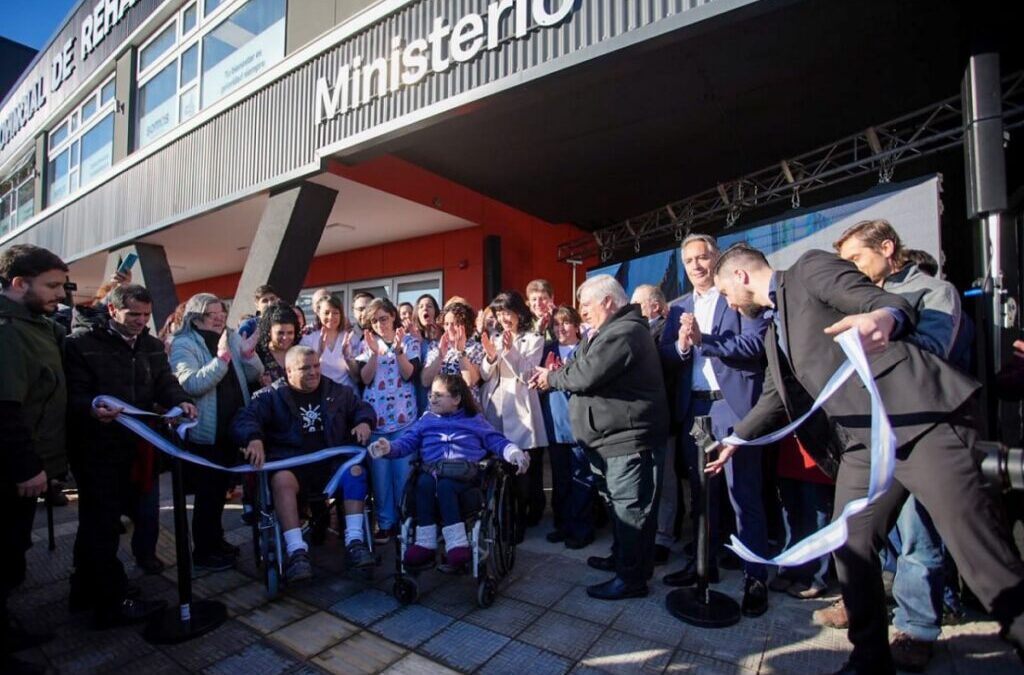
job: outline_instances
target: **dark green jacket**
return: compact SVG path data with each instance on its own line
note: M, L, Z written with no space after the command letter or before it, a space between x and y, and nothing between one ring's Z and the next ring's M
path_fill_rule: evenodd
M4 425L4 436L0 439L1 471L4 479L17 483L30 479L44 469L49 478L66 472L65 421L67 393L62 361L64 329L43 316L31 314L26 307L0 295L0 401L5 411L17 411L18 419L8 419ZM24 430L25 434L8 431L15 426Z
M653 449L665 444L668 434L668 409L659 354L649 330L649 325L636 305L628 305L617 311L589 340L581 344L570 361L562 369L549 373L548 382L552 388L572 393L569 400L570 420L576 440L607 458Z

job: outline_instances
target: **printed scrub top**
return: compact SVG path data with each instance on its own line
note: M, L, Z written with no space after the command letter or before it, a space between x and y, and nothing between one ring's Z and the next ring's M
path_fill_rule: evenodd
M381 433L391 433L406 427L418 418L415 387L412 381L403 381L396 356L393 351L393 345L389 345L388 351L384 355L378 356L376 373L373 380L364 388L363 399L373 407L377 415L376 432ZM406 355L418 366L420 348L419 339L408 335L404 338L403 345ZM366 364L372 356L367 346L356 360ZM383 342L379 337L378 341Z

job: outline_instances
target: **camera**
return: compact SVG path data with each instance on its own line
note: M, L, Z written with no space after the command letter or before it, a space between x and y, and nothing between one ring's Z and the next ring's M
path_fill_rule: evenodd
M1024 491L1024 448L1016 447L1008 447L998 442L980 441L974 445L974 453L981 472L987 482L992 486L1002 491Z

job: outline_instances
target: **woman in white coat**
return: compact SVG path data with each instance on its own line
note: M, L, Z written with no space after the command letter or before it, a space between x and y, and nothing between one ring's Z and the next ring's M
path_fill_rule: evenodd
M548 443L538 391L530 388L528 382L535 368L541 365L544 342L543 336L530 331L532 316L522 296L516 290L500 293L491 304L501 329L500 334L482 333L481 340L485 355L479 371L483 380L481 402L486 419L515 444L530 454L531 469L526 476L516 478L514 483L517 506L517 538L522 538L523 528L537 525L541 519L546 505L543 487L543 451Z

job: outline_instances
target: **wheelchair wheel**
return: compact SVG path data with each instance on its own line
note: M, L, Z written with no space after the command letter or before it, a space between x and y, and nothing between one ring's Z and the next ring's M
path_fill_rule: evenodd
M397 577L393 585L392 592L394 597L403 605L408 605L417 601L419 594L418 584L412 579L405 577Z
M280 590L280 574L276 562L269 560L265 562L264 573L264 579L268 597L273 598L277 596Z
M498 578L504 578L512 571L515 561L515 529L514 510L509 479L499 479L495 486L495 503L494 520L497 530L494 534L495 546L495 555L493 561L494 569Z
M484 576L478 584L477 593L477 603L480 608L489 608L495 601L497 594L497 583L489 577Z

